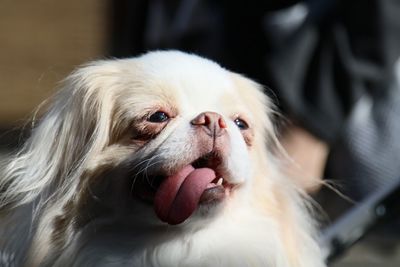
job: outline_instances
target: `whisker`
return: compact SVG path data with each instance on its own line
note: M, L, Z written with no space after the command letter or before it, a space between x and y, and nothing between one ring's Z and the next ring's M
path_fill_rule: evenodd
M160 155L155 155L150 158L144 160L135 165L134 168L136 168L140 167L138 171L136 173L133 179L133 181L131 187L131 192L132 192L138 177L144 171L146 171L147 174L147 169L155 164L156 164L162 161L162 160L157 161L150 165L150 162L154 160L158 157L160 157ZM143 167L139 166L141 165L146 165Z
M145 176L146 180L150 186L154 189L155 189L152 183L155 181L150 181L149 178L147 170L151 167L163 161L161 160L157 161L156 161L150 164L151 161L148 161L148 165L147 163L145 170L144 168Z

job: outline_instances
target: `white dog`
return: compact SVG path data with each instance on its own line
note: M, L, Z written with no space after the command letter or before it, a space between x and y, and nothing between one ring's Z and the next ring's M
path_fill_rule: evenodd
M302 195L290 180L281 174L271 149L278 144L269 118L270 104L257 84L204 58L175 51L149 53L133 59L97 61L80 68L66 79L65 86L53 100L52 105L20 152L12 159L0 181L0 266L171 266L255 266L280 267L285 266L308 267L325 266L315 237L313 222L309 215Z

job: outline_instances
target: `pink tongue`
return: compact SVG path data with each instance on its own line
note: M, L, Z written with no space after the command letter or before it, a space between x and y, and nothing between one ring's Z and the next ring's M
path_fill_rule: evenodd
M201 196L207 187L208 184L212 182L216 177L215 173L212 169L204 168L195 169L190 165L186 166L175 174L166 178L162 183L156 193L154 201L154 208L158 217L163 221L173 225L181 223L187 219L196 209Z

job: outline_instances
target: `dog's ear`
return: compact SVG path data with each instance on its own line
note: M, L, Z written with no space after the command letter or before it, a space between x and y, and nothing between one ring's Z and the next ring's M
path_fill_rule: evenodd
M20 151L9 163L5 168L5 172L0 178L0 209L15 207L33 201L40 193L42 198L48 198L55 194L63 194L77 183L84 166L91 154L98 152L107 144L109 137L109 127L112 110L112 96L106 89L110 90L110 77L115 71L109 67L109 62L99 61L80 68L69 76L64 82L64 86L52 100L52 104Z

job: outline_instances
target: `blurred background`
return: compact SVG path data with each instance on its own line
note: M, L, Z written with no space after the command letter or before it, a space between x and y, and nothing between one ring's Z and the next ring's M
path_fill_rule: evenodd
M199 54L215 60L227 68L245 75L264 85L282 116L275 118L282 143L300 167L288 166L288 171L317 201L326 212L321 217L322 230L321 243L332 251L331 266L339 267L352 266L400 266L399 217L392 214L399 214L400 134L399 58L400 54L400 3L396 0L279 0L262 1L138 0L87 0L51 1L1 0L0 8L0 159L6 159L30 133L32 119L38 106L55 92L61 80L76 67L88 61L98 59L135 56L153 49L178 49ZM334 183L348 200L329 189L318 186L321 177ZM349 246L359 239L357 245Z
M10 145L14 147L18 130L29 121L38 105L53 93L59 81L63 79L76 66L90 60L103 57L107 52L107 41L110 33L109 28L109 20L110 14L108 1L97 1L93 0L83 1L74 0L57 3L49 0L29 1L21 1L5 0L0 2L0 118L1 146L4 150Z

